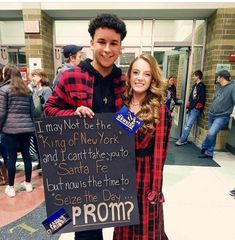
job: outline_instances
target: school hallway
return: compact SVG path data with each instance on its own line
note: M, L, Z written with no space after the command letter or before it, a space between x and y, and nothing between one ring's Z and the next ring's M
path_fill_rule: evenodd
M175 146L172 140L170 144L170 149L164 171L164 177L163 192L166 200L164 204L165 224L165 229L168 236L169 240L234 240L235 232L234 224L235 208L235 199L229 195L229 191L235 187L235 156L228 152L216 152L214 156L214 160L197 158L201 151L192 143L179 147ZM63 240L73 240L73 233L47 235L41 223L46 217L42 179L34 169L32 183L35 188L33 192L29 193L22 192L19 185L16 197L12 198L8 198L4 193L4 187L0 185L0 232L1 240L14 240L18 239L27 240L44 240L48 239ZM113 228L104 229L104 240L112 240ZM20 169L17 173L17 182L23 181L23 173Z

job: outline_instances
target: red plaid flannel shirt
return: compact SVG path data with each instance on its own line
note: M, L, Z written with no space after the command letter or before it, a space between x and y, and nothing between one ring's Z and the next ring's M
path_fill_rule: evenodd
M156 190L157 197L156 195L157 201L164 201L164 198L162 192L163 169L167 155L169 143L170 132L172 121L171 115L170 114L168 110L163 105L160 109L160 121L158 125L156 127L155 139L154 156L154 168L153 172L154 174L153 178L152 191L155 192Z
M58 84L55 88L52 94L47 101L44 108L44 112L46 116L56 116L73 115L76 110L78 106L86 106L92 109L93 96L94 90L94 83L95 77L88 72L83 70L78 66L74 68L64 72L61 77ZM125 89L125 76L121 75L120 77L113 79L114 84L115 104L117 112L123 105L123 102L121 96Z
M168 108L164 105L162 105L159 109L159 117L160 115L159 123L156 127L155 134L155 140L153 154L153 168L152 173L153 173L151 186L150 187L150 191L147 197L152 202L159 202L163 201L164 198L162 192L163 169L167 155L169 143L170 132L172 121L171 114ZM145 136L145 137L141 142L141 143L138 142L138 138L136 135L136 147L137 149L141 149L146 148L149 143L149 139L153 138L152 137L152 131ZM141 179L142 172L137 172L137 179Z

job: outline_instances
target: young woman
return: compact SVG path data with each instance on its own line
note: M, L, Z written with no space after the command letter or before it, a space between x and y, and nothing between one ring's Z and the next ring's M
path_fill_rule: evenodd
M21 77L19 70L15 67L10 65L6 65L3 69L3 81L0 87L0 132L4 133L8 152L8 160L7 164L8 176L8 185L5 190L5 192L9 197L13 197L17 194L15 192L14 183L16 170L17 152L19 148L21 151L24 163L25 169L25 180L23 185L27 192L31 192L33 190L31 182L32 166L31 160L29 152L30 139L35 130L33 122L34 106L32 97L31 92L28 88L24 83Z
M46 74L43 69L34 69L31 74L32 78L32 79L31 91L33 92L33 96L35 108L35 117L43 117L43 111L45 104L49 97L52 93L52 89L49 87L50 83L50 82ZM39 157L39 153L37 141L35 134L33 137L31 140L31 148L34 148L37 154ZM39 175L42 175L41 168L40 159L38 164L37 169L39 169Z
M37 96L40 97L41 101L42 111L43 109L45 104L49 97L52 93L52 89L49 87L50 83L50 82L45 72L41 69L34 69L31 74L32 76L32 80L35 87L33 90L33 96Z
M127 88L125 94L125 102L129 109L137 115L139 119L144 122L143 126L136 132L136 182L140 219L139 225L119 227L115 227L114 238L116 240L164 240L168 239L164 231L163 208L162 204L164 200L162 192L163 168L166 157L169 139L169 135L171 124L170 112L166 108L164 103L165 99L165 86L161 72L155 59L150 55L142 54L131 62L127 75Z

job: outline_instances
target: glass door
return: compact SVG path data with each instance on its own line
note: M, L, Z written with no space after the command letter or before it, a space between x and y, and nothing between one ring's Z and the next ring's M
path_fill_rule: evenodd
M189 47L156 47L154 50L154 55L158 62L163 72L165 78L167 79L171 76L175 77L175 82L177 93L177 103L174 110L172 114L173 121L171 131L171 138L177 139L180 137L182 130L184 119L184 112L185 108L184 107L186 92L187 76L189 56Z

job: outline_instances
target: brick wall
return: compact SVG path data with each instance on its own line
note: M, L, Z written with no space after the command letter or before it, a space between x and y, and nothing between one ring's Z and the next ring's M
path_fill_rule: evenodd
M206 136L208 128L207 119L209 106L210 106L214 92L215 92L216 86L214 83L217 64L231 64L231 68L230 72L234 80L235 76L235 62L229 62L228 56L235 53L235 9L219 9L211 15L208 20L207 35L205 54L204 63L204 82L207 88L207 97L205 109L205 115L200 119L197 131L198 131L196 141L199 146ZM217 138L216 149L224 149L225 147L227 136L227 128L225 128L218 134Z
M31 20L38 20L40 24L40 33L31 33L25 34L26 55L27 61L27 66L29 66L29 58L41 58L42 62L42 67L48 76L51 81L53 80L54 76L53 50L53 22L51 18L40 9L23 9L22 14L23 12L23 19L24 21Z

